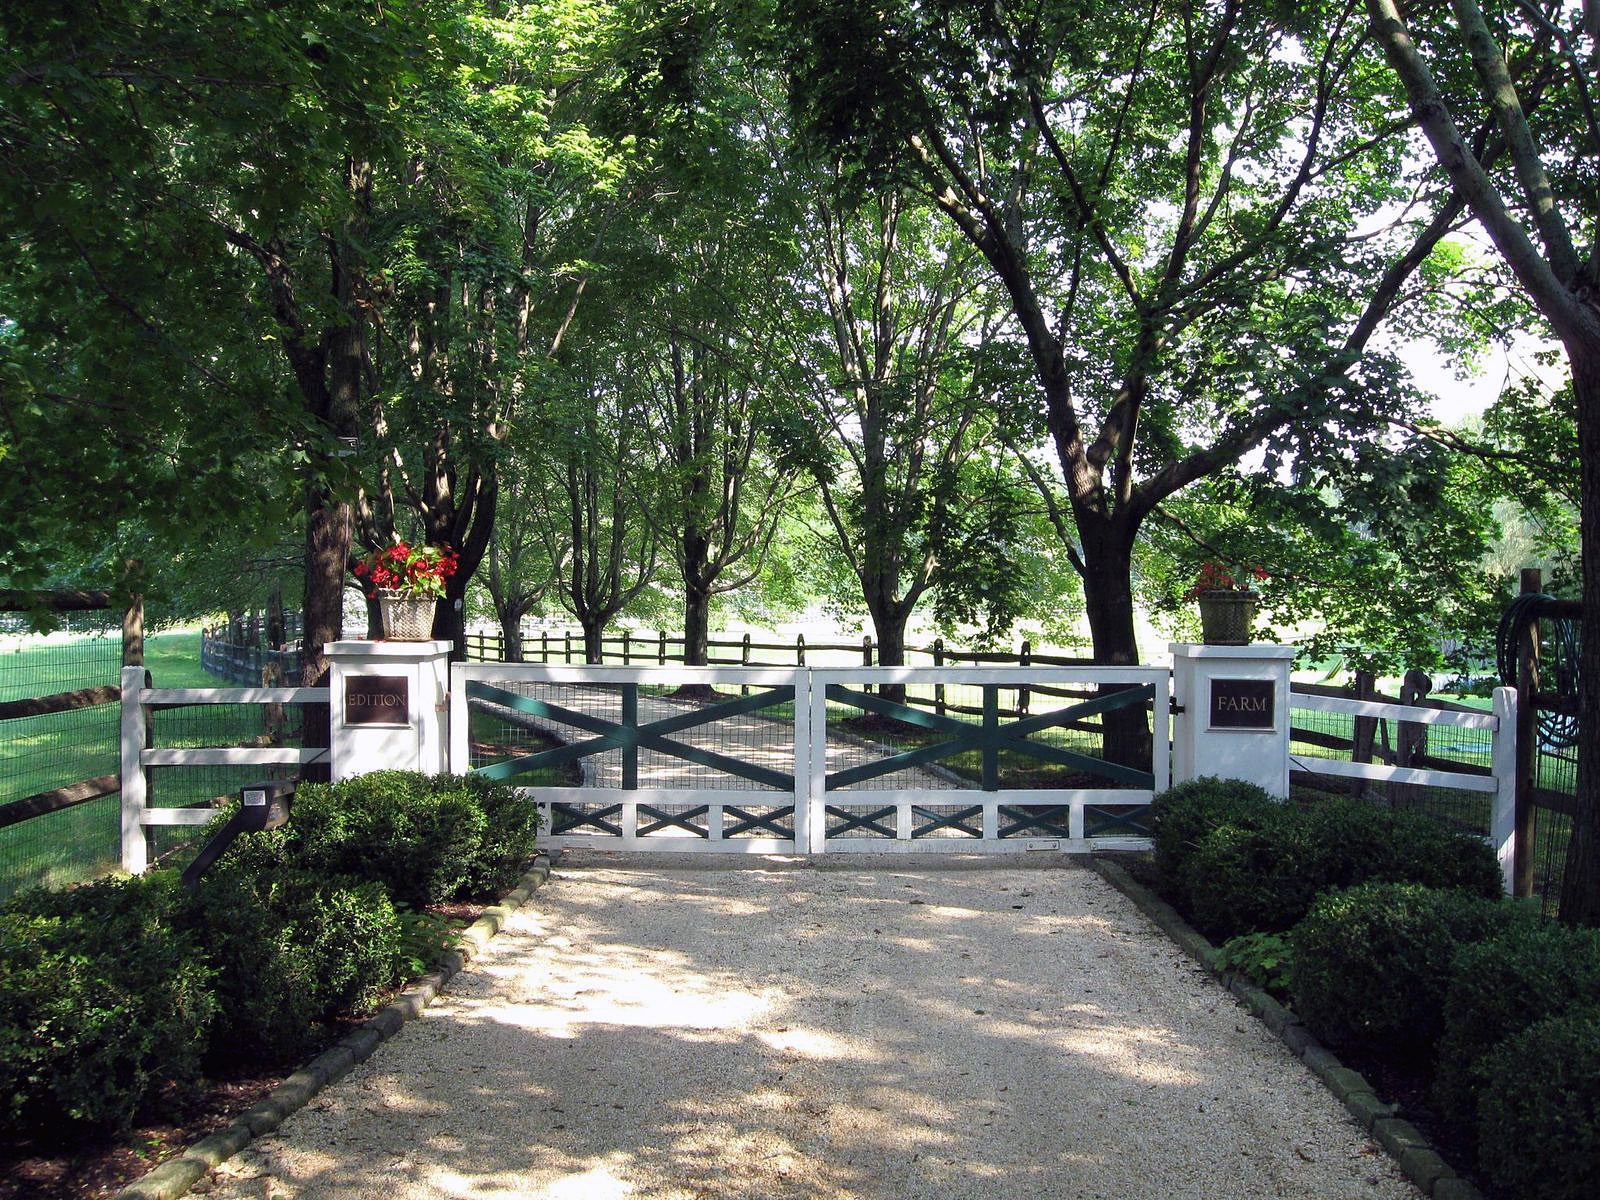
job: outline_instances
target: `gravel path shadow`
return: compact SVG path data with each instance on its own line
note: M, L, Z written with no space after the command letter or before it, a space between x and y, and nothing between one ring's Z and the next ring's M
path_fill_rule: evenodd
M761 859L753 862L569 852L551 880L421 1018L300 1113L203 1183L217 1196L594 1200L756 1198L1177 1200L1181 1198L1416 1198L1419 1194L1295 1058L1100 877L1065 858Z

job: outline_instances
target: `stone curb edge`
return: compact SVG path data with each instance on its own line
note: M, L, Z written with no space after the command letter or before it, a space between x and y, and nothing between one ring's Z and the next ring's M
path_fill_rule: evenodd
M213 1169L245 1148L251 1141L274 1130L330 1084L338 1080L423 1011L450 979L469 963L548 879L551 872L551 855L540 850L529 870L499 903L484 910L480 917L459 935L458 947L444 955L439 968L419 979L364 1024L301 1067L228 1126L196 1142L116 1194L113 1200L176 1200Z
M1186 953L1217 978L1316 1075L1357 1121L1395 1160L1400 1170L1431 1200L1483 1200L1482 1193L1468 1181L1459 1177L1410 1122L1398 1117L1396 1106L1382 1102L1361 1074L1346 1067L1311 1035L1296 1016L1265 992L1237 976L1222 973L1216 968L1217 949L1173 908L1130 875L1122 866L1101 855L1089 857L1091 867L1126 897Z

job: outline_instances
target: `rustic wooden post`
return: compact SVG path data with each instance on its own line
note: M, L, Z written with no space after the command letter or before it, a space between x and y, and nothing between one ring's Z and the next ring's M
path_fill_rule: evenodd
M570 630L565 632L564 639L564 649L563 662L570 665L571 661L572 645L572 635Z
M1352 763L1372 763L1378 718L1365 716L1355 716L1352 723ZM1357 670L1354 677L1355 698L1359 700L1372 700L1376 694L1375 677L1370 671ZM1374 790L1369 781L1359 781L1356 793L1364 799L1372 799Z
M549 639L547 630L541 630L540 636L541 646L541 663L548 665L549 661Z
M946 715L946 695L945 684L941 681L934 684L934 691L935 711L937 715L942 716ZM933 665L937 667L943 667L945 660L945 649L942 637L936 637L932 647Z
M1398 722L1395 755L1395 766L1410 767L1418 764L1428 754L1429 728L1424 722ZM1426 672L1413 668L1404 675L1399 698L1401 704L1420 707L1428 706L1428 696L1432 689L1432 679ZM1388 789L1391 807L1399 807L1411 797L1420 795L1422 790L1412 785L1391 782Z
M122 667L142 666L144 662L144 596L135 594L129 597L128 606L124 613L122 625Z
M658 654L658 666L662 666L666 665L667 659L667 632L663 629L659 631Z
M1540 686L1540 640L1537 620L1529 620L1525 626L1518 645L1516 743L1517 754L1514 827L1513 895L1526 897L1534 893L1534 835L1535 813L1534 796L1538 785L1539 749L1537 730L1538 694ZM1524 568L1520 574L1520 592L1525 595L1537 595L1543 592L1542 571L1537 568Z
M631 631L625 627L622 634L622 661L624 666L631 665L630 657L631 651Z
M1029 689L1024 686L1018 688L1018 713L1021 718L1029 715ZM1019 666L1026 667L1031 664L1031 654L1032 648L1030 639L1024 639L1022 643L1019 658Z
M866 634L863 638L863 665L870 668L873 664L873 646L871 634ZM870 694L874 689L869 682L863 686L863 692Z
M797 667L801 667L805 666L806 645L803 633L797 633L796 642L796 663Z
M286 644L285 626L281 586L275 584L269 593L267 604L267 639L271 649L280 651L284 649Z

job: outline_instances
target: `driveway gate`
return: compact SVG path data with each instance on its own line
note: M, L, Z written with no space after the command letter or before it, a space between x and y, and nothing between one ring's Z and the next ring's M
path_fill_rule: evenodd
M1164 668L625 668L473 663L452 667L450 767L528 786L546 815L546 844L670 851L772 853L1067 850L1146 845L1145 815L1152 796L1167 786L1170 741L1169 674ZM1111 762L1104 753L1109 713L1132 725L1138 762Z

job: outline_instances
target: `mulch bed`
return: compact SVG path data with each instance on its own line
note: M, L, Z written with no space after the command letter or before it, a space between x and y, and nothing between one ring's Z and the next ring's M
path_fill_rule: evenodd
M163 1112L134 1126L124 1139L51 1146L31 1140L0 1139L0 1200L100 1200L113 1195L186 1146L222 1128L272 1090L290 1071L275 1074L245 1074L236 1078L203 1082L201 1087L186 1094L162 1097L156 1106Z

